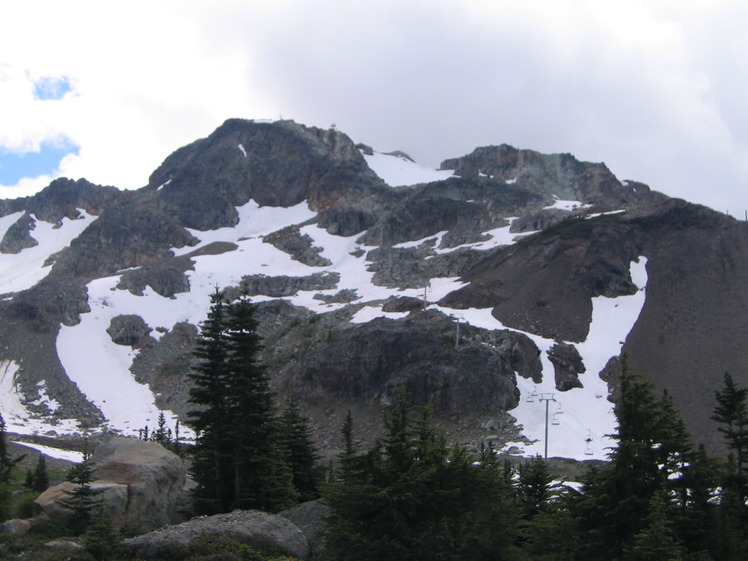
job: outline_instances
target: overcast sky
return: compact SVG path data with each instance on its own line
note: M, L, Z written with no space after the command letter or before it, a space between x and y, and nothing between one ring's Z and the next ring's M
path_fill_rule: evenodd
M743 218L748 202L748 2L723 0L510 0L296 0L159 0L119 2L2 1L0 12L0 196L13 198L44 188L54 176L67 176L130 189L146 185L149 174L176 148L207 135L228 118L291 118L303 124L336 128L380 151L404 150L420 163L436 168L443 159L464 155L478 146L504 143L549 153L568 152L585 161L605 162L620 179L635 179L669 195L685 198Z

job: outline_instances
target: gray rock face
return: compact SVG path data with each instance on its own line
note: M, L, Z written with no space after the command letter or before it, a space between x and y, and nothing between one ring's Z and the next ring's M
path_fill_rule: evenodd
M296 260L306 265L321 267L328 266L332 264L328 259L321 257L320 253L323 248L313 247L312 238L305 234L301 235L298 227L288 227L264 237L264 241L271 244L278 249L289 254Z
M336 287L340 277L338 273L323 272L301 277L253 275L243 277L241 283L242 288L246 290L249 295L256 295L260 294L275 297L281 297L294 295L301 290L309 291L316 290L328 290Z
M285 555L304 560L310 556L309 545L302 531L286 518L258 511L235 511L231 513L205 517L199 517L174 526L168 526L147 534L125 540L125 547L138 558L153 559L169 558L187 555L194 540L202 536L213 536L231 538L269 553Z
M560 391L566 391L578 387L583 387L583 386L577 375L586 371L582 360L576 348L572 345L564 343L556 343L548 352L549 359L554 366L556 388Z
M530 150L520 150L506 144L476 148L471 154L442 162L441 169L453 169L458 176L469 178L482 174L505 182L510 181L519 186L545 196L551 201L553 196L566 200L577 200L587 203L597 203L621 207L635 203L638 198L633 188L618 181L604 164L595 164L577 161L571 154L543 154Z
M0 244L0 253L19 253L24 249L36 246L39 243L32 237L30 232L34 229L36 221L27 212L8 228Z
M152 330L139 315L121 315L113 318L107 331L113 342L119 345L136 347L141 346L144 338L148 337Z
M309 544L311 555L316 556L320 554L324 549L327 526L327 519L331 514L331 509L318 501L310 501L279 513L279 516L283 517L289 520L303 532Z
M467 332L456 349L456 323L438 313L427 312L410 316L407 320L397 321L380 318L366 324L354 325L329 335L327 340L306 350L291 368L295 378L302 382L306 391L314 395L320 392L342 398L359 398L387 403L393 388L403 385L416 405L433 404L435 411L444 414L454 414L467 410L477 412L512 409L518 402L518 393L510 359L489 346L473 343Z

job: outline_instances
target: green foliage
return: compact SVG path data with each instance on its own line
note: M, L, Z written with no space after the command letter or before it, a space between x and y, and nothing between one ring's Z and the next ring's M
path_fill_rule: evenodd
M116 529L111 518L105 509L105 505L103 501L99 501L93 510L85 536L84 542L86 551L92 555L97 561L100 561L111 558L121 550L122 537Z
M100 491L94 489L90 486L94 479L93 473L94 469L89 454L85 453L82 461L74 466L68 471L66 479L76 485L75 490L66 493L68 497L58 500L58 504L72 512L70 526L75 535L82 535L88 527L93 513L99 501Z
M313 500L319 497L319 488L323 478L323 473L318 463L318 457L306 418L302 415L297 397L293 397L280 419L280 439L286 455L286 462L291 469L294 487L298 495L298 501L303 502Z
M12 502L13 490L9 483L0 482L0 522L8 519L12 517Z
M212 297L212 305L206 321L201 324L201 333L194 352L197 364L191 375L193 386L190 393L190 402L198 407L189 413L190 423L197 434L192 471L198 486L195 495L197 512L205 514L230 511L235 508L277 511L294 504L298 498L293 477L301 475L299 464L289 453L289 439L298 443L303 435L289 432L282 419L277 419L275 402L267 371L256 359L261 348L253 306L245 294L228 303L217 290ZM297 428L306 429L302 422ZM305 495L310 492L305 485Z
M4 419L0 413L0 484L11 483L11 475L13 470L16 466L26 455L11 459L6 440L6 427Z
M47 471L46 462L43 455L40 454L36 465L33 471L29 470L27 473L26 482L23 484L29 489L40 493L46 490L49 486L49 476Z
M329 521L327 554L331 560L354 559L364 561L415 560L508 559L512 546L516 518L506 481L501 476L502 468L495 462L492 454L485 454L477 464L461 449L448 447L442 435L430 426L430 420L427 410L418 419L401 394L385 416L386 437L363 455L344 457L339 481L328 486L324 495L333 512Z

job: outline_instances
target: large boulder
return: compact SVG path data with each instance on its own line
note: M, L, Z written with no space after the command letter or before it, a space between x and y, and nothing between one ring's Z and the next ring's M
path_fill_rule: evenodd
M70 498L71 494L77 486L67 480L57 485L48 488L34 501L44 514L54 521L59 522L64 522L69 519L72 514L71 509L64 507L60 502ZM105 512L115 521L121 520L128 503L128 486L109 481L95 481L89 486L105 504Z
M331 508L318 501L308 501L278 514L289 520L303 532L309 544L311 554L317 557L324 549L327 527L327 520L331 514Z
M95 476L101 480L127 485L128 491L128 500L126 508L118 521L120 527L137 532L148 532L171 522L176 514L176 505L186 479L186 468L180 458L157 443L130 438L115 438L95 449L91 459L95 466Z
M309 544L301 530L288 520L280 516L257 511L238 511L207 517L199 517L177 525L164 527L158 530L126 540L125 547L138 558L151 559L171 558L190 555L194 540L205 537L229 538L244 544L251 545L265 552L289 556L300 559L307 559L310 554Z
M98 492L115 524L119 528L138 533L151 531L174 521L178 503L186 478L186 470L180 458L157 443L130 438L115 438L97 447L90 459L95 467L94 475L96 479L91 484L91 488ZM68 498L75 487L74 483L64 482L46 490L34 502L54 521L64 521L72 515L71 510L60 505L60 500Z

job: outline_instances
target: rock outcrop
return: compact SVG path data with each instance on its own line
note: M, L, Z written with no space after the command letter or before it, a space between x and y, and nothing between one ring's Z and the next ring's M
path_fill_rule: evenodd
M117 527L136 533L148 532L169 523L174 519L176 506L186 479L186 470L180 458L157 443L128 438L115 438L96 447L91 459L95 467L95 478L90 487L98 493L104 502L108 513ZM61 506L59 500L68 498L75 485L67 481L46 490L34 502L53 520L65 520L70 517L71 511Z
M284 517L257 511L235 511L230 513L196 518L174 526L169 526L125 541L125 548L140 559L180 558L189 554L193 543L196 539L206 537L228 538L254 547L269 554L278 554L305 560L311 555L309 545L301 530Z

